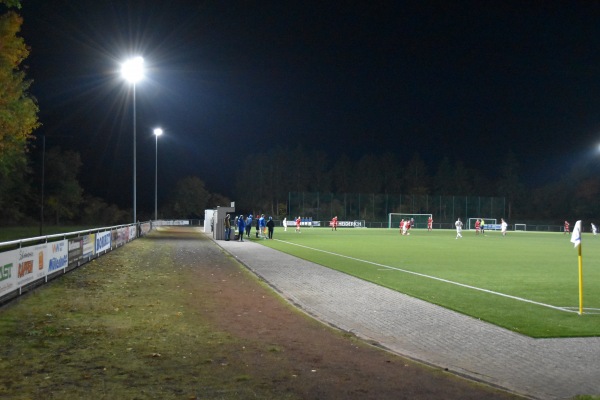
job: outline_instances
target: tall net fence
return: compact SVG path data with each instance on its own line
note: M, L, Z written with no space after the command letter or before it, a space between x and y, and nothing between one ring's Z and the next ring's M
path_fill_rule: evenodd
M370 227L388 227L388 213L432 214L435 226L442 228L451 228L458 217L464 221L471 217L493 217L499 219L506 216L506 201L504 197L454 196L383 194L346 193L342 194L310 192L290 192L288 196L288 215L293 216L311 217L316 221L326 221L337 215L340 221L365 220Z

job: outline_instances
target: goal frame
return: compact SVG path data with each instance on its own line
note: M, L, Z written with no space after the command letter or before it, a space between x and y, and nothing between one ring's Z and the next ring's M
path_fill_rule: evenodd
M433 218L431 213L419 213L421 214L415 213L388 213L388 229L392 229L392 228L396 229L399 227L397 226L392 227L392 216L400 216L400 219L408 217L409 220L411 217L420 216L429 217ZM422 228L427 228L427 224ZM420 228L416 224L415 228Z
M495 218L478 217L474 217L472 218L468 218L467 223L467 230L474 230L475 228L475 221L478 219L482 219L485 221L485 225L497 225L497 219Z
M515 223L514 226L514 230L517 231L527 231L526 224L522 223ZM523 229L516 229L519 227L523 227Z

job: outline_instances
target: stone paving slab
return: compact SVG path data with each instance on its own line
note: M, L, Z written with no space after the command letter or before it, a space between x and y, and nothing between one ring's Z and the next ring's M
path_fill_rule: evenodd
M218 245L267 282L285 298L322 321L355 334L364 339L375 342L395 353L534 398L545 399L568 399L579 394L600 394L600 338L533 339L348 275L286 254L250 241L215 241Z

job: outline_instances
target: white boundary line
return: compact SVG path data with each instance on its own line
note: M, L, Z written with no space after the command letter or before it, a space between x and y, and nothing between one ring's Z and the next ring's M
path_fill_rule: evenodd
M332 255L381 267L386 269L398 271L447 283L470 289L487 293L507 298L557 310L560 311L574 313L578 314L577 310L569 309L573 307L559 307L531 300L494 291L460 283L441 278L420 273L386 265L366 260L356 258L336 253L285 241L284 240L276 239L278 241L288 244Z

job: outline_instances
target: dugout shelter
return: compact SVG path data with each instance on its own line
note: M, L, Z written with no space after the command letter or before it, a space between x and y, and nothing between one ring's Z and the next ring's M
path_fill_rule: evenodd
M224 219L229 212L231 220L232 227L231 231L233 236L234 227L235 214L235 204L236 203L232 202L230 207L223 207L219 206L214 210L213 215L214 226L213 230L212 235L215 240L224 240L225 237Z

